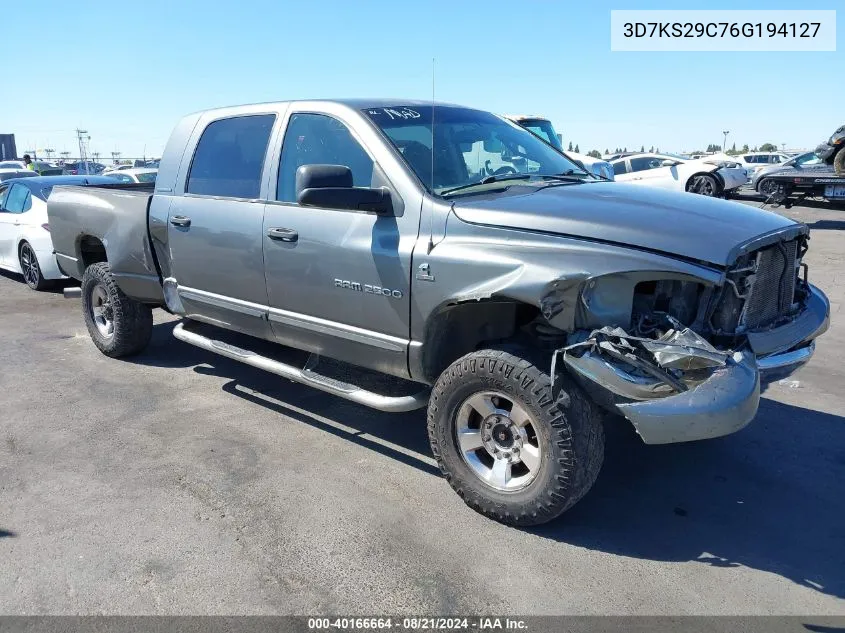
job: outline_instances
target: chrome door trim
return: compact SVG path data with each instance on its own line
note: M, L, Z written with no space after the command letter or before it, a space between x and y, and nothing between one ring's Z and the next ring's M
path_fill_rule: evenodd
M201 290L183 286L178 286L178 294L181 299L192 300L241 313L250 316L261 318L266 318L268 307L253 303Z
M319 333L333 336L395 352L406 352L409 340L368 330L354 326L276 308L269 308L269 321L275 322Z
M307 315L261 305L185 286L177 286L180 299L192 300L278 323L323 334L328 335L394 352L406 352L410 341L405 339L341 323Z

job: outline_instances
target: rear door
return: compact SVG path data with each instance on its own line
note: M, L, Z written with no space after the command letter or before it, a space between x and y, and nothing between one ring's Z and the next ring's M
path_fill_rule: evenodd
M13 223L10 213L5 208L5 201L12 185L0 183L0 265L6 265L7 256L7 252L9 248L9 243L14 239L12 235Z
M670 167L662 167L661 164L663 159L657 156L648 155L629 158L629 162L631 174L628 179L639 184L647 184L651 186L658 186L666 188L673 188L675 183Z
M265 202L261 184L264 180L265 156L277 116L275 112L259 111L215 118L211 115L195 131L189 147L195 147L192 158L186 157L169 209L168 222L168 240L171 258L171 273L178 284L179 296L189 317L264 338L272 336L266 318L267 298L262 247L262 230Z

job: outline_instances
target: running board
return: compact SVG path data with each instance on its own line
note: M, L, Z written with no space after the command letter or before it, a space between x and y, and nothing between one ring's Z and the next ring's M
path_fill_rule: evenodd
M431 390L426 389L414 395L393 397L377 394L348 383L316 373L310 369L311 362L303 370L245 349L186 330L183 323L178 323L174 329L173 334L177 339L192 345L269 372L296 382L310 386L354 402L382 411L396 413L410 411L426 407Z

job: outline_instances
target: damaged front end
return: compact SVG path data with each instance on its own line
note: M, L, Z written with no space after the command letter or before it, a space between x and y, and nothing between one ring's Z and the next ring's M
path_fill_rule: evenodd
M754 356L747 352L718 350L700 336L667 315L663 315L667 328L652 330L653 338L631 335L621 328L605 327L591 332L585 340L567 346L555 352L552 372L559 357L596 401L608 408L615 409L631 421L645 442L651 444L672 443L720 436L739 430L755 417L759 401L760 381Z
M758 408L761 385L787 375L808 361L814 350L814 339L829 327L829 303L822 292L807 282L806 267L800 261L806 250L807 235L802 234L755 244L737 255L734 265L725 270L721 285L702 284L686 279L640 281L622 293L618 283L599 282L587 284L581 300L593 315L619 313L621 305L629 305L628 320L613 319L626 327L603 325L587 318L588 328L575 329L553 355L552 376L562 363L599 404L628 418L647 444L680 442L722 436L739 430L753 419Z

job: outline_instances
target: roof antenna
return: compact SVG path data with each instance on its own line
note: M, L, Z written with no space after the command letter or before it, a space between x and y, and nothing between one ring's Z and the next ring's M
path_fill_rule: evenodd
M432 193L434 189L435 139L435 70L436 58L432 57L432 88L431 111L431 180L430 184ZM429 239L427 247L427 255L433 250L433 226L434 204L431 204L429 212Z

